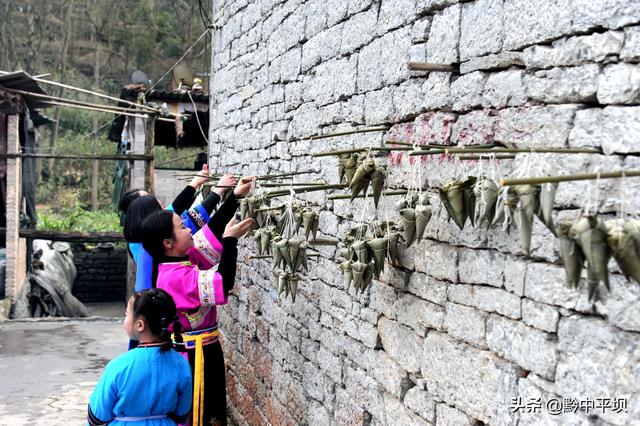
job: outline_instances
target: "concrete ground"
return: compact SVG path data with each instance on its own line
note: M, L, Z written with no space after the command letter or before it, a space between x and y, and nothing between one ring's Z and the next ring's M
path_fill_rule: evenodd
M0 426L40 425L61 426L86 424L86 410L89 397L107 362L127 349L128 339L122 327L122 320L124 316L124 303L88 305L94 317L78 320L62 319L13 320L0 322Z

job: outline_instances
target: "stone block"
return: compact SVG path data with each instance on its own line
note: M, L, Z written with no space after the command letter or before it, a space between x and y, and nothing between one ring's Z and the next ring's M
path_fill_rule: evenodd
M468 306L474 306L475 300L475 290L476 286L470 285L463 285L449 284L447 288L447 297L448 301Z
M474 305L478 308L488 312L495 312L510 318L515 319L521 318L521 300L519 296L505 290L492 287L480 286L476 286L475 289Z
M486 107L501 108L509 106L516 106L523 105L526 101L526 93L523 81L523 71L519 70L509 70L501 72L493 73L487 78L483 88L482 99L482 105Z
M421 360L417 354L421 353L422 339L409 328L389 319L382 317L379 322L378 326L383 347L388 354L404 369L412 373L420 370Z
M507 108L499 111L498 118L498 124L495 134L495 140L508 144L515 144L520 147L534 147L538 146L553 147L562 147L566 145L577 108L573 105L559 105L557 106L536 106L516 108Z
M416 271L425 273L433 278L455 282L458 280L457 266L458 266L458 253L457 248L449 245L428 240L424 240L420 242L419 249L421 253L415 260L415 265Z
M460 0L424 0L417 3L417 13L421 15L436 11L441 10L450 6L458 3Z
M598 90L598 78L600 74L600 66L596 64L589 64L580 66L563 68L555 68L548 70L539 71L532 75L527 75L524 80L527 94L529 98L540 102L551 103L594 102L596 99L596 93Z
M479 72L474 72L460 76L457 80L456 80L451 83L451 100L452 106L455 111L466 111L481 106L482 102L482 96L484 87L487 77L485 73Z
M421 371L431 395L451 405L454 405L468 414L486 423L503 422L513 421L514 416L508 409L512 396L516 394L516 370L512 365L500 360L488 351L480 350L466 344L458 342L445 334L434 332L429 333L424 342L424 355Z
M478 110L459 115L452 127L451 142L457 145L474 145L491 143L497 127L497 112L492 110Z
M558 359L557 350L557 342L548 334L522 324L518 322L492 315L487 322L487 342L491 351L508 360L514 362L526 370L530 370L548 379L553 380Z
M457 339L462 340L479 348L486 349L487 346L485 338L486 334L486 322L488 315L476 309L469 307L452 303L447 303L446 308L446 315L444 321L444 325L449 335Z
M424 337L429 329L442 329L445 314L445 310L440 306L430 302L426 301L407 293L400 294L394 306L394 310L396 314L397 321L412 328L417 334Z
M631 153L640 151L640 107L632 106L627 107L609 106L602 109L595 108L580 110L576 113L574 125L569 136L569 146L580 147L586 146L591 147L601 147L606 156L615 153Z
M599 103L604 104L637 104L640 99L640 67L636 64L612 64L605 67L603 72L600 76L598 83L597 96Z
M308 41L310 39L320 32L327 28L327 12L326 1L322 0L310 0L305 5L306 17L305 36Z
M300 48L293 48L283 54L281 63L280 64L280 77L283 82L295 81L300 73L302 49ZM285 89L285 100L286 98L286 87Z
M463 283L478 284L485 284L496 287L502 287L504 281L505 267L505 256L497 251L489 250L478 250L461 248L458 250L459 256L459 260L458 264L459 270L459 282Z
M628 27L624 29L624 44L620 52L620 59L626 61L633 61L635 62L640 60L640 26L634 26L632 27Z
M378 15L378 22L375 28L377 33L380 35L384 34L390 30L398 28L407 24L414 18L415 14L416 0L382 0L381 3ZM370 27L371 31L374 27Z
M562 317L558 328L559 356L555 377L556 388L563 397L580 399L582 395L614 395L610 398L628 398L628 413L615 413L611 409L597 415L609 423L623 425L640 416L640 406L633 402L638 401L640 377L637 367L640 355L640 336L636 333L625 332L607 324L603 320L578 316Z
M502 14L503 4L503 0L481 0L471 3L463 4L460 23L460 59L463 61L490 53L495 53L501 51L503 36L502 32L503 18Z
M403 398L405 394L411 385L407 371L402 368L384 351L375 351L376 355L374 359L374 364L371 368L371 373L374 379L383 386L386 391L398 398Z
M409 280L408 289L409 292L419 297L439 305L444 306L447 299L447 283L436 279L425 274L416 272L411 275Z
M528 263L527 268L524 290L524 295L528 298L541 302L566 308L588 312L590 309L586 293L580 290L571 289L565 286L565 274L563 268L560 266L543 263Z
M379 90L367 92L365 99L365 120L366 124L373 125L388 122L392 122L395 113L393 100L393 92L392 88L387 87Z
M414 43L425 43L428 39L429 31L431 26L432 18L429 16L419 19L413 24L411 41Z
M640 3L636 0L609 0L598 2L591 2L588 0L576 0L570 2L572 10L572 28L577 31L584 31L602 27L607 28L616 29L631 24L637 24L640 20Z
M536 69L541 69L559 66L572 66L595 62L606 62L613 59L621 50L625 41L625 35L620 31L609 31L604 33L596 33L588 35L563 38L555 41L550 45L537 45L526 48L523 52L523 56L524 62L527 68Z
M459 58L460 20L461 6L457 3L439 12L433 16L432 22L427 43L427 62L449 64L458 62Z
M351 54L357 49L369 43L375 37L375 33L371 29L376 27L378 16L377 9L376 7L372 7L365 11L351 16L344 24L341 43L341 53L346 54Z
M440 403L436 405L436 426L471 426L475 424L465 413L457 409L446 404Z
M384 113L393 117L393 121L405 119L416 114L424 111L422 105L425 99L425 94L423 93L424 83L417 80L412 79L402 83L396 88L390 91L393 93L393 104L384 108L392 110L391 114ZM371 119L371 123L379 123L382 121L375 121L375 119ZM388 105L388 98L384 100Z
M391 424L401 426L429 426L431 423L415 415L405 407L399 399L391 395L385 394L384 397L385 419L384 424Z
M417 117L414 122L413 131L409 142L421 144L437 144L448 145L452 127L456 120L456 115L451 113L437 112L428 112ZM410 162L410 165L415 164Z
M480 71L506 69L510 68L513 66L521 66L524 64L521 52L515 52L505 51L507 52L502 52L474 58L472 58L460 64L460 74L466 74L475 71Z
M423 96L422 101L419 105L424 108L430 110L434 110L450 106L451 73L445 72L430 72L428 77L424 83L422 89Z
M533 3L526 0L505 1L503 12L503 32L504 38L503 49L510 50L516 50L532 44L548 41L571 32L572 16L570 1L543 0Z
M425 391L416 386L409 389L404 398L404 405L411 410L427 421L433 423L436 417L436 404L434 399Z
M602 291L601 300L595 303L596 312L602 315L612 324L624 330L640 332L640 305L638 302L640 298L640 287L634 283L627 281L623 276L616 274L610 274L610 280L611 292Z
M542 408L539 413L533 410L520 409L520 415L519 424L528 425L548 424L549 425L573 425L577 426L591 423L580 409L576 412L558 413L551 414L546 407L552 408L558 400L561 404L565 401L559 395L549 392L537 385L533 379L534 375L530 374L527 378L522 378L518 380L518 395L519 399L525 406L532 401L540 401Z
M559 319L559 313L558 308L542 303L537 302L526 299L522 299L522 319L526 324L544 331L552 333L556 332Z

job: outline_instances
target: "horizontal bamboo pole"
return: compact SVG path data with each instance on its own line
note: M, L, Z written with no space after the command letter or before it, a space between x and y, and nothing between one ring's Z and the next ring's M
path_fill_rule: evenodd
M413 151L408 154L411 156L417 156L446 154L470 154L479 153L483 154L492 153L546 153L569 154L602 154L601 150L593 148L460 148L454 148L436 149L421 151Z
M337 240L329 240L321 239L311 240L310 243L311 245L324 246L334 246L336 245L341 241Z
M169 164L173 162L179 161L193 157L197 156L206 152L202 151L200 152L193 153L183 156L162 162L155 165L155 167L161 167L161 166Z
M447 146L443 145L429 144L414 144L410 142L403 141L399 141L387 140L383 142L386 144L393 145L397 145L411 147L417 146L421 148L426 148L441 149Z
M409 62L408 66L410 70L417 71L442 71L459 72L459 66L454 64L444 64L421 62Z
M553 176L544 176L523 178L511 179L500 179L500 185L504 186L527 185L533 185L547 183L555 183L571 181L604 179L613 178L635 177L640 176L640 170L635 169L633 170L629 170L612 172L590 173L576 174Z
M0 158L41 158L64 159L73 159L96 160L111 160L115 161L122 160L135 160L146 161L153 160L154 156L143 155L139 154L121 155L102 155L58 154L23 153L0 153Z
M88 90L53 81L37 77L31 77L38 82L79 92L114 101L121 103L125 103L132 107L139 107L157 113L161 112L158 108L154 108L150 106L136 103L131 101L107 95L90 90Z
M355 129L346 131L317 135L312 136L307 139L299 139L302 140L315 140L334 137L356 134L372 132L376 132L385 131L389 130L391 126L389 125L384 125L375 127Z
M370 151L390 152L395 151L411 151L414 149L411 147L402 147L369 147L357 148L342 150L337 150L311 153L311 157L337 156L338 155L356 153Z
M250 258L248 259L269 259L274 257L270 255L252 255L248 257ZM318 253L307 253L306 256L309 257L318 257L321 255Z
M117 114L130 117L147 118L148 116L143 112L136 113L132 111L133 112L118 111L110 109L92 107L71 103L62 102L46 100L42 102L48 107L66 107L85 110L113 114Z
M405 190L391 190L387 191L382 191L382 195L386 196L401 195L405 194L409 191ZM332 200L351 199L353 195L349 194L338 194L334 195L327 196L327 199ZM365 195L361 194L353 198L364 198ZM374 194L370 193L365 197L372 198Z
M327 190L330 189L343 189L348 186L345 184L332 184L330 185L302 187L296 188L294 192L297 194L302 193ZM267 193L266 196L267 198L271 198L289 195L291 191L287 190L281 190L279 191L275 191Z
M484 160L488 159L488 154L481 154L479 155L467 155L469 156L461 155L457 158L462 161L475 160ZM493 154L495 160L513 159L517 158L515 154L509 154L499 155Z
M297 175L314 173L314 171L306 171L302 172L294 172L282 174L268 175L262 175L254 177L257 180L264 180L274 178L283 178L292 176ZM196 176L203 177L207 177L211 180L220 179L224 174L220 173L210 174L209 176L201 175ZM194 175L187 173L176 173L172 176L181 177L190 177ZM243 175L235 174L236 177L239 178L243 177Z
M277 182L268 182L260 183L261 188L262 187L287 187L291 186L296 187L303 186L324 185L328 184L327 183L323 181L321 182L299 182L295 183Z
M268 211L281 210L287 207L284 204L282 205L273 207L259 208L252 211L255 212L264 212Z

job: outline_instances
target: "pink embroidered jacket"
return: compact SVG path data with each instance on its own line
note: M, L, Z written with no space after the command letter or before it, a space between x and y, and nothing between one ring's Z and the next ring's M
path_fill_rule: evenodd
M217 324L217 314L216 305L223 305L227 303L224 290L222 277L217 271L222 252L222 244L214 235L209 227L205 226L193 235L194 245L187 253L189 260L181 262L161 263L158 267L157 287L166 290L173 298L176 304L178 316L184 331L190 331L208 328Z

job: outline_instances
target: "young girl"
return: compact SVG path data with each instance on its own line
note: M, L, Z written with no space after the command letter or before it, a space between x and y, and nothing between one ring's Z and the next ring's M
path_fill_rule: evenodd
M194 373L194 394L193 425L208 424L226 425L226 386L224 360L221 346L218 340L217 317L216 305L226 304L229 291L233 288L236 273L237 239L246 233L254 222L250 218L238 223L233 218L237 206L236 197L244 197L249 191L254 178L244 178L207 225L192 236L190 229L184 226L179 216L167 211L156 211L142 223L142 244L158 264L157 287L166 290L176 301L178 317L185 332L184 346Z
M166 291L159 289L152 289L134 294L128 301L124 323L125 330L131 339L141 341L137 348L120 355L108 363L90 399L88 410L88 422L90 426L107 425L124 425L143 421L146 426L174 425L185 421L189 416L192 403L192 384L190 368L184 357L172 349L171 335L168 329L173 322L176 340L180 340L180 324L177 319L175 302Z

